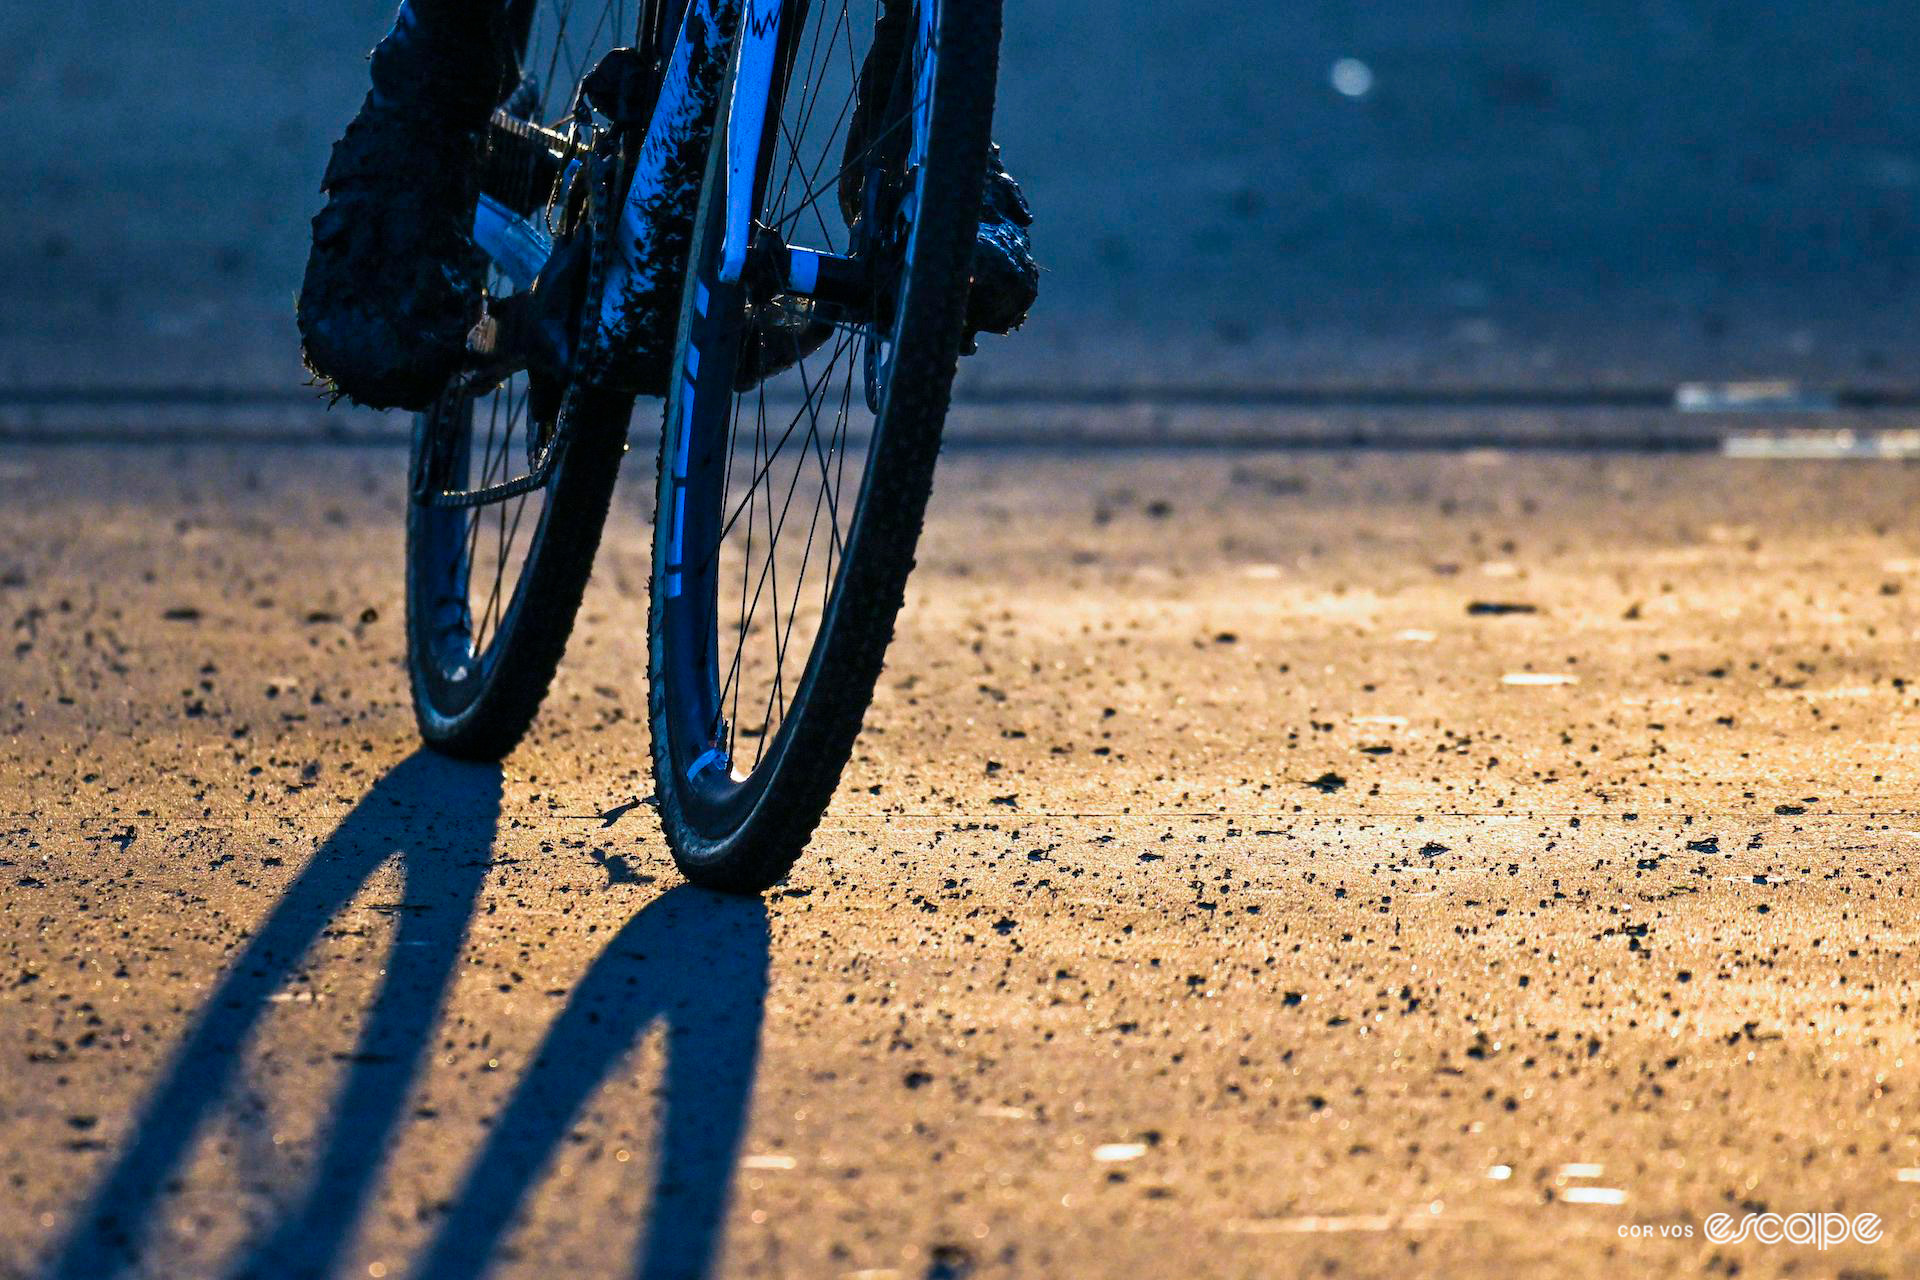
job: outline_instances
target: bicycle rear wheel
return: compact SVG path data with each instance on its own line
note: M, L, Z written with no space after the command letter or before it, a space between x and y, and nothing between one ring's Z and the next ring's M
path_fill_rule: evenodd
M410 682L419 730L427 744L454 756L497 760L521 739L538 711L565 649L592 565L625 445L632 398L537 391L523 371L502 379L462 374L430 410L416 417L407 526L407 635ZM554 246L555 221L565 219L562 139L578 84L610 48L658 37L646 29L648 6L632 0L509 0L509 15L521 28L521 85L501 108L507 116L550 131L521 138L495 124L481 159L481 206L476 212L476 240L493 260L488 296L495 305L527 289ZM550 144L547 163L528 166L527 137Z
M760 142L757 221L787 242L860 263L863 287L835 302L768 291L763 280L725 283L720 269L727 181L726 121L716 130L694 236L662 440L654 545L649 661L653 761L662 827L677 863L691 881L724 891L757 892L785 875L812 835L837 785L873 693L913 561L959 351L990 131L1000 29L999 0L891 2L787 4L778 118Z

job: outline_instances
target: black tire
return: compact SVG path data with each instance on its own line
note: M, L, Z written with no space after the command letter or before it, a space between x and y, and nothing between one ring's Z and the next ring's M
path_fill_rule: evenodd
M552 393L539 399L548 424L535 428L527 377L520 373L475 400L455 381L438 403L415 419L407 536L407 642L410 683L419 731L429 747L459 758L495 761L511 750L528 729L546 694L565 649L595 556L626 443L632 398L583 394L570 399L544 483L478 506L449 506L447 493L484 489L521 476L538 478L538 445L553 429ZM534 124L564 125L580 78L615 44L640 43L638 7L612 0L568 34L574 6L519 0L513 6L525 77L503 107ZM509 290L510 255L492 274L489 291L497 298ZM541 195L522 216L543 230L552 224ZM491 195L524 199L526 192L508 189ZM529 284L522 266L513 287ZM493 569L490 585L476 560Z
M872 697L913 564L961 343L969 276L991 128L1000 32L1000 0L964 0L939 6L931 101L911 202L914 214L891 320L886 381L878 396L858 492L847 521L836 577L829 566L816 633L778 727L761 722L754 765L742 776L735 763L742 726L723 716L727 694L720 682L722 636L700 636L702 611L722 612L705 598L721 578L717 566L701 570L715 585L693 587L701 534L675 531L679 502L687 502L686 527L707 529L706 565L715 566L738 513L723 521L732 476L713 456L711 437L675 462L690 410L714 379L733 380L739 367L715 370L687 357L697 333L716 331L698 307L716 251L726 157L724 134L716 135L695 232L661 448L649 631L650 721L659 816L674 859L689 881L725 892L758 893L787 875L831 801ZM780 669L790 658L775 642L773 696L780 696ZM737 405L724 450L733 458L740 417ZM703 492L722 473L720 501ZM828 484L829 457L821 455L822 484ZM851 436L839 436L842 467ZM773 632L781 630L777 585ZM737 649L730 676L745 662Z

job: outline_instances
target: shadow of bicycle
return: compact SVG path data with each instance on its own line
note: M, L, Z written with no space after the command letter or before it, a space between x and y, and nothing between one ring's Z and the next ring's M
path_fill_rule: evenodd
M167 1197L184 1176L196 1139L231 1092L247 1039L322 931L381 866L400 857L406 891L384 977L321 1132L322 1151L303 1192L241 1251L229 1271L232 1276L322 1276L334 1273L374 1189L441 1012L488 867L499 817L500 771L417 753L382 777L316 852L228 971L148 1099L123 1149L44 1271L49 1280L96 1280L143 1267L143 1246ZM664 1119L646 1236L634 1272L646 1278L705 1275L716 1255L756 1067L768 956L767 916L761 902L723 898L682 886L651 902L614 937L578 984L501 1114L414 1272L438 1280L480 1275L581 1109L656 1019L668 1025Z

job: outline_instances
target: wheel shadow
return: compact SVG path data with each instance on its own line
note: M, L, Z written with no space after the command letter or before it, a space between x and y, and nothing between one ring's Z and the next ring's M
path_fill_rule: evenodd
M317 937L389 858L402 858L405 892L382 986L362 1026L349 1071L336 1095L319 1164L305 1199L284 1218L275 1235L298 1234L311 1273L329 1271L357 1219L431 1035L485 875L500 813L500 771L417 752L383 775L315 852L205 1002L196 1025L149 1096L125 1147L44 1272L57 1280L96 1280L141 1267L141 1246L168 1191L182 1178L196 1138L230 1092L247 1041L279 990L295 975Z
M207 999L193 1028L149 1095L121 1152L42 1271L47 1280L99 1280L132 1271L144 1273L142 1246L187 1168L196 1140L232 1092L246 1043L321 933L390 858L401 858L405 889L383 978L321 1132L322 1149L302 1194L242 1250L230 1271L236 1277L326 1276L336 1271L361 1219L434 1035L488 868L499 819L500 771L419 752L384 775L316 851ZM668 1024L666 1111L646 1240L636 1264L640 1277L704 1275L715 1257L756 1066L767 970L768 932L764 905L680 887L662 895L631 920L598 957L551 1028L415 1270L440 1279L478 1275L588 1098L656 1018Z
M643 1280L704 1276L716 1257L755 1074L767 981L769 920L762 901L717 895L682 885L654 900L613 939L575 989L495 1125L414 1274L420 1280L460 1280L481 1274L530 1190L537 1185L582 1108L655 1020L663 1021L667 1035L663 1122L644 1239L633 1273Z

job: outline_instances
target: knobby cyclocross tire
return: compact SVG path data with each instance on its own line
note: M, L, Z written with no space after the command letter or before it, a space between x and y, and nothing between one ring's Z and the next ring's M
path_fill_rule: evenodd
M756 488L736 507L734 483L743 466L757 487L858 335L828 351L819 334L835 314L815 306L754 308L741 286L721 286L716 272L728 165L724 120L716 132L695 232L661 445L649 623L650 720L659 818L674 858L689 881L723 891L757 893L785 876L811 837L835 791L872 697L914 560L959 351L991 126L1000 33L1000 0L951 0L939 6L930 73L914 45L906 99L894 98L893 113L911 112L912 163L900 185L900 209L911 211L888 325L873 325L864 341L866 403L872 418L859 468L847 458L860 444L849 425L855 393L850 381L828 440L815 412L801 456L821 471L814 515L831 506L823 585L806 581L819 530L809 524L804 556L777 547L793 516L794 485L781 495L768 485L764 567L755 575ZM769 159L781 145L815 181L840 163L831 138L818 162L800 154L817 124L811 109L761 149L762 219L800 243L837 236L832 193L791 214ZM777 638L770 658L746 655L749 641L796 630L803 587L813 637L802 658ZM803 355L786 374L741 373L756 342L794 347ZM787 63L788 100L776 112L824 95L802 47ZM796 380L806 402L781 436L778 386ZM737 641L729 661L727 628L733 625L729 557L741 561ZM832 500L834 467L855 471L851 510ZM756 662L770 686L763 707L740 692ZM752 618L774 578L772 626ZM742 433L743 408L756 397L750 457ZM784 568L796 601L781 615ZM736 395L730 417L715 410L729 388ZM852 42L846 7L812 3L813 11L836 8ZM773 423L768 425L768 386L776 386ZM831 118L840 104L829 99L818 116Z

